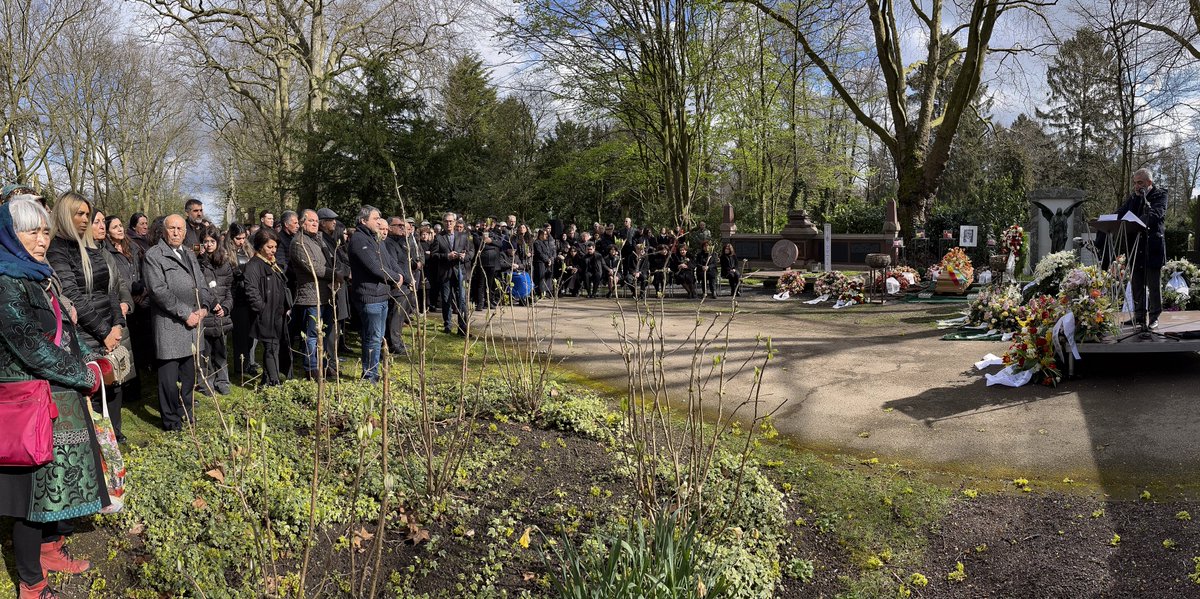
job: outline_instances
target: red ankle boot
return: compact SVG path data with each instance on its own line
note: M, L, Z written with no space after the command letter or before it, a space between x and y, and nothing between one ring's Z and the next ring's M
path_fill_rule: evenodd
M57 541L42 543L41 548L41 564L44 571L78 574L90 569L90 562L86 560L79 560L71 558L64 545L64 539L60 537Z
M59 599L59 594L52 588L48 584L47 580L43 578L40 583L31 586L21 582L19 589L19 599Z

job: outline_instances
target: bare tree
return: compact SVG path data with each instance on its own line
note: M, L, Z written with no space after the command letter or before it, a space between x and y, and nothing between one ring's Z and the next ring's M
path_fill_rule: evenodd
M992 44L996 26L1009 13L1024 12L1034 14L1042 7L1054 5L1056 0L975 0L951 5L942 0L910 1L910 13L897 15L897 4L890 0L866 0L863 6L836 0L812 4L797 15L786 14L774 0L726 0L752 4L791 30L807 57L814 63L858 121L880 138L895 164L898 182L899 218L908 235L922 223L936 196L960 122L978 92L988 55L1021 52L1029 47L998 47ZM869 30L869 45L884 84L883 95L888 105L887 120L875 117L864 107L869 99L855 93L842 74L835 70L810 32L820 30L809 23L854 19ZM910 35L905 19L913 21L926 42L925 53L920 62L926 65L927 80L912 103L909 76L914 64L902 55L902 39ZM946 47L946 36L959 40L959 50ZM954 61L962 61L956 73L948 68ZM864 15L870 27L860 21Z
M1123 25L1132 25L1163 34L1177 44L1195 59L1200 59L1200 45L1197 41L1200 37L1200 0L1187 0L1187 11L1181 11L1182 6L1178 2L1171 0L1153 0L1149 2L1138 3L1145 7L1145 12L1122 22Z
M346 0L230 0L208 4L191 0L138 0L151 12L160 32L174 37L190 55L190 66L196 71L208 71L219 76L244 105L242 124L260 124L275 163L272 173L280 209L292 203L290 182L299 163L290 135L298 123L311 134L315 121L312 116L324 109L335 78L362 65L369 58L412 60L435 45L439 36L465 8L464 4L393 0L354 1ZM311 206L315 201L315 188L301 188L300 205Z
M721 62L734 30L726 25L727 12L722 7L667 0L603 0L596 2L561 2L550 5L533 1L520 2L524 15L504 19L512 49L533 51L563 82L555 91L589 110L619 119L635 139L645 167L659 174L658 180L671 217L682 223L691 222L693 201L712 189L708 178L716 148L712 138L714 107L719 90Z
M37 103L37 89L48 53L64 28L89 14L95 5L81 0L0 0L0 75L3 79L0 91L0 136L5 146L5 174L18 181L33 182L38 171L45 169L48 180L51 175L46 161L50 146L43 137L44 107Z

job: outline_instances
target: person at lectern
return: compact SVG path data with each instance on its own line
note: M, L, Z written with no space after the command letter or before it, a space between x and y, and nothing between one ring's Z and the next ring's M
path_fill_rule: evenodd
M1140 218L1147 226L1147 233L1141 237L1131 261L1131 280L1134 315L1132 324L1143 329L1154 329L1158 327L1158 319L1162 311L1161 269L1165 262L1165 226L1164 222L1168 200L1167 189L1153 185L1153 176L1149 169L1142 168L1135 171L1132 176L1133 190L1118 212L1118 217L1124 217L1126 213L1132 213Z

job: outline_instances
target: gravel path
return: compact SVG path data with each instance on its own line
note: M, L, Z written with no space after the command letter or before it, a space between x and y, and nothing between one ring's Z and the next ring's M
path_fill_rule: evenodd
M759 337L770 337L777 354L765 371L761 407L776 411L776 427L802 446L821 451L856 454L925 469L998 478L1020 477L1055 480L1067 477L1112 491L1149 484L1196 485L1194 473L1200 471L1200 410L1196 407L1200 354L1134 356L1090 356L1079 363L1080 376L1055 388L1032 385L1021 388L989 387L972 365L989 351L1001 356L1008 343L940 340L933 321L954 316L956 305L894 304L836 310L757 296L741 298L729 332L732 361L754 348ZM623 359L613 351L619 337L613 323L618 308L612 300L561 299L556 352L565 366L620 392L628 379ZM697 317L697 302L668 300L661 321L670 346L686 343ZM686 400L692 352L683 348L666 356L667 381L674 401ZM518 308L500 318L508 331L526 332L528 309ZM727 385L728 403L739 401L749 391L751 378L747 373ZM704 304L700 314L706 326L718 310L730 310L728 298ZM548 302L534 308L543 327L549 315Z

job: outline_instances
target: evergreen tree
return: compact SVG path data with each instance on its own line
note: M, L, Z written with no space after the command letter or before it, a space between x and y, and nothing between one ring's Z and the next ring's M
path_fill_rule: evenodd
M410 215L438 208L437 167L430 162L440 141L435 123L425 116L425 104L422 99L407 93L384 61L372 61L364 65L362 80L358 85L342 84L335 89L329 108L316 116L316 128L307 147L314 149L305 156L304 177L314 177L309 183L318 191L318 205L331 207L343 214L354 214L359 204L369 203L390 214L399 214L401 209L396 187L405 199L405 211Z
M1119 79L1116 60L1112 49L1102 36L1088 29L1078 29L1074 36L1063 43L1047 72L1051 109L1036 113L1058 137L1067 167L1063 183L1087 190L1093 199L1107 193L1098 183L1113 167L1112 155L1118 118L1117 108Z

